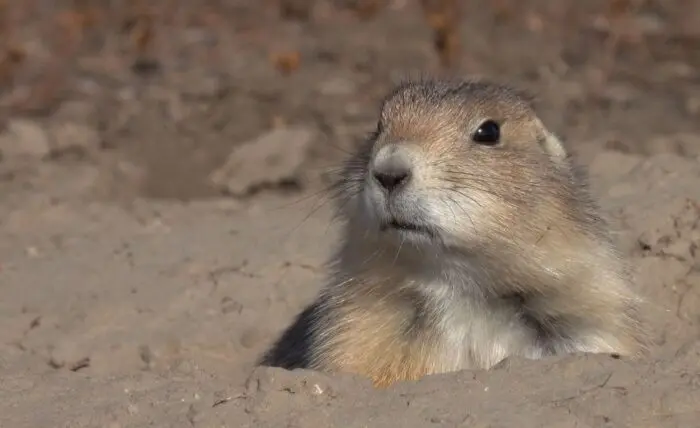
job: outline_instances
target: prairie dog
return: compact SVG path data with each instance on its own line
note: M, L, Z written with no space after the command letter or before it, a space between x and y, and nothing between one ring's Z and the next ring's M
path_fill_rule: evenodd
M543 125L528 100L511 87L486 81L460 81L428 80L401 84L384 99L376 131L347 163L337 187L338 211L343 222L342 241L330 261L329 280L316 299L297 318L260 360L261 365L357 373L371 378L376 386L386 386L401 380L414 380L426 375L468 369L488 369L510 355L536 359L551 355L582 352L634 355L645 349L647 341L639 316L641 300L633 291L630 270L615 246L606 225L588 191L584 174L580 171L563 143Z

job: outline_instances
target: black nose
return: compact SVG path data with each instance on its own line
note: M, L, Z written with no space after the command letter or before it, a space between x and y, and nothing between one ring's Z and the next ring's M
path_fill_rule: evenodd
M388 191L392 191L398 187L406 184L410 179L411 174L409 169L405 168L393 168L389 170L383 171L374 170L373 175L375 180Z

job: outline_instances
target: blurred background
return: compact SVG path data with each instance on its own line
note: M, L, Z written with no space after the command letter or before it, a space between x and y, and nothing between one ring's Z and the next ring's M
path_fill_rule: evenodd
M700 0L226 0L0 0L0 199L13 189L40 188L43 182L70 181L57 197L85 197L127 201L135 197L193 200L225 194L243 199L262 191L296 191L325 180L322 172L372 129L380 100L398 80L425 75L480 75L511 82L535 94L546 123L574 144L584 158L602 148L645 154L665 151L694 156L699 153L700 103Z

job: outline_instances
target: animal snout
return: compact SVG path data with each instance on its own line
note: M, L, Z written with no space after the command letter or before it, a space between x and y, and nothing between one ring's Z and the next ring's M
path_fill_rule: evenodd
M393 168L385 171L375 170L373 174L374 179L384 188L389 191L391 191L401 186L410 180L411 173L408 168Z
M399 152L394 149L388 148L380 152L375 160L372 170L372 176L379 185L387 191L391 192L396 190L401 187L405 186L412 178L412 169L409 160Z

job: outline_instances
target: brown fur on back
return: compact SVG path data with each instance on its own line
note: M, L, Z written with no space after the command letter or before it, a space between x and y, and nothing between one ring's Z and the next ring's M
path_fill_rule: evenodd
M329 280L317 300L304 311L261 360L262 364L291 368L302 367L328 371L345 371L367 375L378 385L419 378L425 375L472 368L489 368L511 354L534 358L570 352L607 352L633 356L645 349L647 339L639 319L640 298L633 292L631 272L612 241L608 227L588 193L586 177L559 140L545 128L526 99L509 87L486 82L427 81L402 84L385 99L376 132L348 163L336 189L341 217L344 221L344 239L331 261ZM398 203L381 196L368 183L369 166L380 158L386 146L410 160L413 176ZM388 215L425 225L429 238L414 238L410 235L386 235L380 220ZM490 148L471 143L469 134L488 118L500 122L504 141Z

